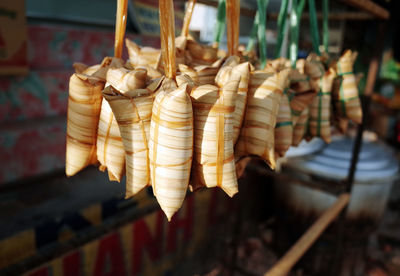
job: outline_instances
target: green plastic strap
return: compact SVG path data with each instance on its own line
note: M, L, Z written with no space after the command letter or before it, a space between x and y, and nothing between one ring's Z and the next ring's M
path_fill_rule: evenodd
M300 26L301 17L305 4L305 0L293 0L292 3L292 9L290 15L290 57L292 68L295 68L297 59L298 49L299 36Z
M226 22L226 0L219 0L218 4L217 13L217 22L215 31L214 42L218 43L218 45L221 41L224 34Z
M351 71L352 72L344 72L342 71L340 63L337 63L338 74L336 75L341 76L355 74Z
M328 52L329 38L329 23L328 25L329 17L329 0L323 0L322 6L323 12L323 41L324 49L325 53L330 53Z
M261 64L261 69L264 69L266 64L267 55L266 32L266 10L269 0L257 0L258 11L259 17L259 21L257 33L259 44L259 56Z
M320 41L318 27L317 15L316 13L315 0L308 0L310 17L311 36L312 40L312 44L314 52L319 56L321 55L319 48Z
M282 127L285 126L291 126L292 124L292 122L290 121L286 121L282 122L276 123L276 128Z
M259 15L257 10L255 17L252 28L250 35L250 36L246 49L247 52L249 52L253 50L256 42L257 33L258 29Z
M297 55L298 49L299 29L298 25L299 21L297 18L297 0L293 0L292 3L292 8L290 14L290 52L289 54L292 67L295 68L296 66Z
M284 36L284 32L286 28L287 20L287 14L288 4L289 0L283 0L281 4L280 10L277 23L277 42L275 52L275 58L279 58L281 53L283 40Z

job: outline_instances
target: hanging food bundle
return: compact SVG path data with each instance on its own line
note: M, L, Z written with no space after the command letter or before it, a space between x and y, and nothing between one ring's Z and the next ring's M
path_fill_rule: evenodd
M330 107L331 103L331 93L334 79L336 75L335 69L331 68L325 72L318 82L319 84L319 90L316 96L313 100L310 106L310 113L309 126L310 134L314 137L320 137L327 143L331 143L330 115L331 109Z
M337 73L341 80L339 91L337 105L337 109L339 112L341 117L349 119L358 124L360 124L362 120L362 112L358 90L356 78L353 72L353 67L357 56L357 52L352 52L351 50L347 50L339 59L337 62Z
M104 87L104 81L96 77L84 74L75 73L71 76L69 86L68 111L66 146L66 175L70 176L74 175L89 165L97 163L96 147L97 131L102 99L101 92Z
M285 89L280 102L277 117L274 136L275 142L275 146L276 157L283 157L292 144L293 136L293 126L291 110L290 106L289 99L287 92L287 89Z
M290 70L288 69L277 73L269 73L262 71L256 71L251 74L250 79L248 96L245 117L239 138L236 145L235 152L236 156L254 155L258 156L265 160L269 166L273 169L275 168L274 131L280 101Z
M232 197L238 192L237 169L235 162L243 157L259 156L274 170L277 158L283 157L290 146L299 144L303 138L320 137L327 143L331 141L330 125L331 117L338 121L340 127L346 128L349 119L359 123L362 117L355 78L352 69L356 54L348 51L330 68L322 63L328 59L321 56L314 42L313 47L316 54L310 54L307 59L297 59L298 29L291 30L291 44L290 59L282 57L267 61L265 36L266 6L268 1L259 1L252 33L251 45L245 49L239 46L239 0L230 0L220 2L223 12L219 11L218 16L216 43L212 46L199 44L189 34L189 25L196 0L189 0L181 35L175 38L173 0L159 0L161 49L140 46L129 40L125 40L129 56L127 61L121 60L126 20L127 0L119 0L118 5L114 57L105 57L100 65L89 66L79 63L74 63L75 73L70 77L68 108L66 155L66 175L72 176L89 165L97 164L102 171L107 170L110 180L120 181L126 173L126 197L133 196L148 186L152 186L154 194L169 221L180 208L185 198L187 190L218 187ZM225 11L227 18L227 39L228 53L218 48L225 24ZM300 16L304 6L298 5L292 12ZM255 54L254 45L256 36L259 43L259 57ZM281 35L277 53L283 52ZM331 114L331 99L335 101L334 114ZM335 81L336 67L339 76ZM313 41L317 40L314 32Z

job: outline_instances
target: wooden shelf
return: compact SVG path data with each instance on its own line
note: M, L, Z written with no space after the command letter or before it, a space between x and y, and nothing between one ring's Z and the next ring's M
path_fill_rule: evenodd
M367 12L371 14L375 17L381 19L385 19L385 20L389 19L390 16L389 11L383 8L377 4L370 0L339 0L342 2L346 4L354 7L360 10L366 11Z
M329 15L329 20L372 20L377 18L382 19L388 19L390 15L388 11L370 0L340 0L340 1L356 8L360 10L360 12L331 12ZM204 4L209 6L218 7L218 0L197 0L198 3ZM254 16L256 11L245 7L241 7L241 15L250 16L250 17ZM268 19L276 20L278 16L277 12L268 14ZM309 18L309 13L304 13L301 19ZM317 15L320 20L322 17L322 13L318 13Z

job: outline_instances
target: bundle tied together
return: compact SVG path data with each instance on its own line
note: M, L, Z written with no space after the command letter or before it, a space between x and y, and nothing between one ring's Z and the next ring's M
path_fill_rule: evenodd
M286 84L287 79L289 75L290 69L286 69L276 73L268 73L264 71L257 71L251 72L248 97L244 122L241 131L234 153L238 156L254 155L262 157L273 170L275 166L274 131L281 97Z
M338 107L337 108L342 118L347 118L358 124L362 123L362 111L359 96L356 77L353 72L353 66L357 56L357 52L352 52L351 50L347 50L339 59L337 63L337 73L340 78L341 76L341 81L339 93L339 99L337 103Z

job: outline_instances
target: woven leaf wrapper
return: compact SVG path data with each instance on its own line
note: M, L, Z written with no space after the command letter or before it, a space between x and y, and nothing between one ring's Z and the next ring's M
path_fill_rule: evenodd
M194 39L189 36L187 40L185 51L185 60L186 64L192 67L204 65L206 66L210 66L220 58L222 58L218 56L218 49L208 45L204 45L197 43Z
M116 90L113 86L108 86L103 92L103 96L108 102L112 110L118 124L125 151L126 175L126 197L131 197L147 186L151 184L150 179L150 172L148 151L148 145L151 115L154 97L153 92L158 88L162 78L153 81L146 89ZM146 79L146 74L142 74L144 70L140 69L136 71L127 71L123 68L118 68L108 72L117 75L125 74L127 76L136 74L141 76L141 78ZM131 79L131 77L125 78L121 79Z
M312 137L320 137L327 143L331 143L330 115L331 109L331 93L334 80L336 76L336 73L332 67L319 79L319 86L320 88L316 96L313 100L310 106L309 130Z
M158 69L161 58L161 50L159 49L154 48L150 47L141 47L132 41L128 39L125 39L125 43L128 50L129 58L130 63L136 68L137 67L150 67L154 69Z
M67 119L66 155L66 176L72 176L89 165L97 163L96 147L97 131L97 127L99 119L102 99L101 92L104 87L105 82L97 77L92 77L87 75L74 73L71 77L69 84L68 112Z
M353 66L357 56L357 52L352 52L351 50L347 50L339 59L337 63L337 73L341 78L341 83L339 93L339 99L337 102L337 108L340 113L341 117L349 119L358 124L362 123L362 112L358 90L356 77L353 72Z
M276 120L283 90L285 87L290 70L288 69L277 73L269 73L262 71L255 71L251 73L245 118L240 135L235 148L235 153L238 157L248 155L257 155L264 159L271 168L275 168L274 130L276 124Z
M162 209L170 221L172 216L181 206L185 197L189 182L193 151L193 117L192 104L189 93L192 86L188 83L192 80L184 80L177 85L174 80L165 78L156 94L152 111L149 146L149 152L151 179L154 193Z
M218 73L215 79L215 82L221 89L230 78L233 73L240 75L240 80L237 92L235 103L235 107L233 121L234 119L233 125L234 131L233 140L233 144L235 145L239 137L244 118L247 100L248 89L249 83L250 78L251 66L248 62L243 63L239 66L240 58L237 56L230 56L224 63ZM234 70L232 69L237 68Z
M309 114L309 108L307 107L302 111L301 115L298 120L296 125L294 126L293 131L293 138L292 145L294 146L298 146L305 135L307 131L307 127Z
M202 186L210 187L220 187L231 197L238 192L237 181L234 158L233 130L236 95L241 77L240 72L242 66L238 65L232 69L232 73L228 79L221 88L211 85L205 85L195 88L191 93L194 109L194 154L193 175L194 185L195 189Z
M283 157L292 144L293 132L293 128L291 110L288 96L286 91L284 91L280 102L278 111L276 124L274 132L275 146L275 150L277 157Z
M97 157L100 163L99 170L104 171L107 169L110 181L120 181L125 172L125 153L120 132L117 122L108 101L102 101L101 111L100 116L97 135ZM110 85L117 86L121 89L137 89L145 87L146 75L145 70L139 70L129 74L125 74L126 72L118 61L120 59L113 59L110 63L108 62L98 71L94 75L101 73L106 78L107 82L106 86ZM120 71L122 71L123 77L119 82L117 78L121 76Z
M335 104L333 106L333 123L340 132L344 134L347 132L348 127L349 123L349 119L341 117L338 108L340 108L341 107L337 104L339 101L339 93L341 84L341 80L340 77L336 77L333 82L332 89L331 97L333 97L333 100Z
M214 84L215 82L215 78L220 68L223 61L223 59L219 59L211 65L210 66L206 65L194 66L196 67L192 68L184 64L180 64L178 65L180 72L187 75L191 77L191 78L195 83L197 85Z

